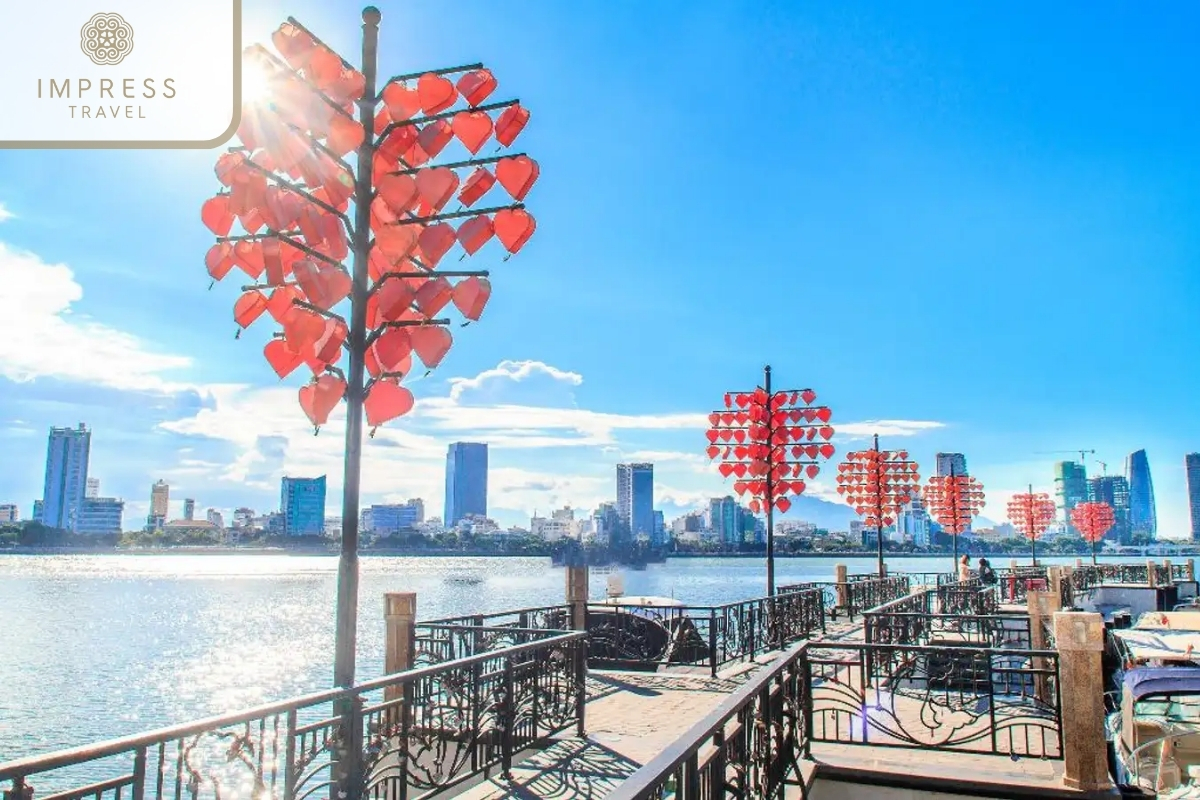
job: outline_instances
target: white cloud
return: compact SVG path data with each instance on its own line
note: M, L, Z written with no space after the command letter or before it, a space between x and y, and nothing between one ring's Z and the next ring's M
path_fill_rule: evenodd
M0 376L20 383L46 377L129 390L170 390L181 388L164 380L161 373L190 366L191 358L153 352L145 343L128 334L73 313L72 306L82 298L84 292L67 265L46 263L34 254L14 249L0 241L0 284L5 287L4 313L0 315ZM0 207L0 220L9 212Z
M15 218L15 214L14 214L2 203L0 203L0 222L2 222Z

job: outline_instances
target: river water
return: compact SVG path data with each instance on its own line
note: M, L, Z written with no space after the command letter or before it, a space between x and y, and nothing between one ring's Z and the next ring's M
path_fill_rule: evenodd
M255 555L0 555L0 761L98 741L326 688L331 685L337 558L321 556ZM383 666L383 594L392 590L417 592L419 620L564 602L565 573L543 558L437 558L365 557L361 559L358 679L379 677ZM621 572L626 595L667 595L701 606L763 596L765 563L760 559L696 559L674 559L641 571ZM777 583L832 580L835 563L846 563L853 574L873 571L873 558L778 559ZM916 572L949 571L950 557L892 560L892 569ZM592 572L591 596L603 598L609 574ZM467 584L455 580L465 576L479 582Z

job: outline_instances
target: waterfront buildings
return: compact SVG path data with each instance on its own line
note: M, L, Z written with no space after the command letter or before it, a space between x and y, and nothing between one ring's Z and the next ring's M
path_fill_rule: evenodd
M250 527L255 516L254 510L247 507L239 507L234 510L233 519L233 527L238 528L243 528Z
M384 536L407 530L413 530L424 521L424 502L420 499L411 499L404 504L374 504L363 510L360 520L360 527L362 531Z
M1102 476L1087 480L1088 501L1107 503L1114 509L1115 523L1103 539L1124 545L1129 543L1131 537L1130 526L1130 499L1129 484L1124 476Z
M323 535L325 519L326 475L316 478L301 478L283 477L281 483L281 501L280 510L283 520L283 533L288 536Z
M488 448L487 443L456 442L449 446L447 454L445 484L444 524L448 528L454 527L468 515L487 516Z
M86 479L85 498L99 498L100 483L99 478L94 477L90 477Z
M0 524L19 522L19 513L18 506L14 504L0 504Z
M969 474L967 470L965 455L961 453L936 453L936 474L939 476L965 476Z
M1126 463L1126 474L1130 496L1130 536L1143 536L1152 540L1156 538L1157 531L1155 498L1146 450L1139 450L1128 455Z
M214 508L209 508L206 512L206 520L218 529L224 529L225 527L223 515L220 511Z
M1185 456L1186 483L1190 515L1191 541L1200 543L1200 453L1193 452Z
M90 452L91 432L83 422L75 428L50 428L41 514L37 520L50 527L74 531L85 499Z
M1063 461L1055 464L1054 471L1055 500L1059 519L1069 525L1071 511L1077 504L1088 501L1088 480L1085 466L1071 461ZM1077 531L1070 525L1069 530L1078 535Z
M894 539L901 543L910 542L916 546L923 547L928 546L931 541L931 520L923 500L918 496L914 496L909 502L902 507L897 517L894 530Z
M74 529L75 533L89 535L120 535L123 528L124 501L109 497L84 498Z
M183 513L183 519L187 521L193 521L195 518L195 500L190 498L184 500Z
M653 546L659 546L663 542L655 540L654 501L654 484L653 463L633 463L631 464L618 464L616 468L617 490L617 508L623 532L627 533L631 541L645 539Z

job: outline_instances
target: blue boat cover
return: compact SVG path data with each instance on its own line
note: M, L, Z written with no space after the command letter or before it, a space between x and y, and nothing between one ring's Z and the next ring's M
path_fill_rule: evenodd
M1139 668L1127 671L1124 676L1124 692L1132 696L1135 701L1150 695L1185 694L1200 694L1200 667L1156 667L1154 668Z

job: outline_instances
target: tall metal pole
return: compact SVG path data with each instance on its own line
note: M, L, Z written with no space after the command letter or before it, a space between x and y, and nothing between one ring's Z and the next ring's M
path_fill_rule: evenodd
M355 206L355 223L352 240L353 263L346 400L347 404L341 547L338 572L334 680L335 686L346 687L354 684L356 665L356 635L358 600L358 541L364 388L364 360L366 345L366 310L369 291L368 263L371 244L370 213L375 146L373 133L377 72L378 36L381 13L376 7L370 6L363 10L361 70L365 80L363 96L359 102L359 119L366 135L357 152L357 167L354 198Z
M775 594L774 535L773 514L774 510L773 485L773 475L774 427L771 409L772 403L771 368L768 364L764 369L764 388L767 395L766 407L767 417L766 421L768 445L767 466L765 485L766 517L767 596L772 599Z
M1037 567L1036 552L1036 539L1035 522L1033 514L1034 508L1034 498L1032 485L1029 485L1028 504L1028 512L1027 517L1029 526L1029 531L1031 542L1032 566Z
M883 579L886 575L884 557L883 534L883 465L879 458L879 438L875 433L873 441L876 455L873 462L875 466L876 512L877 530L878 576Z
M955 475L953 458L950 458L950 498L951 506L952 528L956 528L958 519L957 498L957 493L954 481ZM951 533L953 548L953 565L952 574L957 578L959 571L958 564L959 560L958 551L958 531L951 529Z

